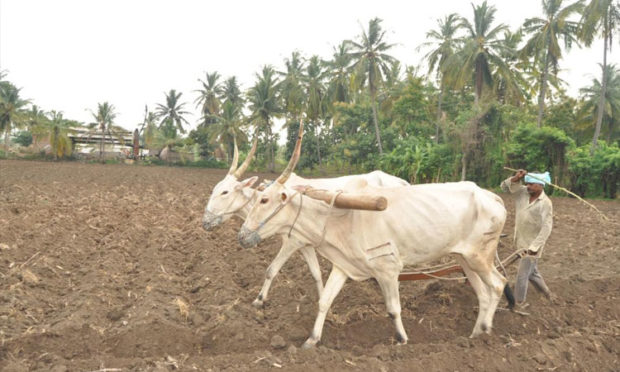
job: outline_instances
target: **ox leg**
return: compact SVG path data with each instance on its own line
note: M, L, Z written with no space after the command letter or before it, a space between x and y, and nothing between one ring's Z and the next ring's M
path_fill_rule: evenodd
M300 250L309 268L310 272L314 279L316 284L319 298L321 296L323 289L322 275L318 261L315 249L311 246L305 244Z
M403 325L401 317L401 309L399 293L399 288L398 277L391 277L389 278L381 279L377 278L377 281L383 293L388 313L393 320L396 330L396 338L399 344L407 344L408 338Z
M493 259L484 260L477 256L473 258L464 257L469 267L481 280L486 292L486 304L484 312L481 310L478 317L482 316L482 322L479 324L481 329L474 328L472 337L479 335L482 332L491 333L493 317L502 295L506 280L495 268L493 264Z
M319 302L319 310L317 315L312 333L302 346L302 348L307 349L316 345L321 338L324 322L328 311L337 295L342 288L348 277L344 272L336 267L334 265L321 295Z
M503 290L507 281L496 269L492 264L488 270L478 273L482 280L487 284L490 295L489 306L484 322L488 327L487 333L490 333L495 312L502 296Z
M470 337L472 338L481 334L487 330L487 326L484 322L489 306L490 295L488 289L476 272L473 271L465 259L461 255L457 256L457 261L463 269L477 297L479 309L477 319Z
M298 245L295 245L294 242L284 237L282 246L275 258L266 270L265 281L257 297L253 302L253 306L260 308L262 307L267 299L268 293L273 280L284 264L291 256L294 252L298 250Z

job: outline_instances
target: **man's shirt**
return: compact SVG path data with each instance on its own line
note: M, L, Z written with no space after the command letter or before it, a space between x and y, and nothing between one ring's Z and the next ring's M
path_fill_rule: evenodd
M513 183L510 177L503 181L501 185L502 190L509 192L515 196L516 212L514 241L517 249L523 249L537 252L536 257L541 257L544 246L552 230L552 220L553 210L551 201L543 191L537 199L530 203L530 196L526 187L519 182Z

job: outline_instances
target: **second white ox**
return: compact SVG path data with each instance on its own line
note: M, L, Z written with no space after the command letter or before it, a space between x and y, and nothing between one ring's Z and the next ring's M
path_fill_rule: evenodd
M249 165L256 149L256 139L249 154L241 166L237 169L238 152L235 140L233 160L228 173L214 188L207 203L203 217L203 226L208 232L233 216L236 216L244 220L257 199L258 191L252 187L259 177L254 176L241 181L239 179ZM284 264L295 252L299 250L307 264L314 279L320 296L323 289L323 283L320 268L314 247L294 237L289 238L287 230L282 236L282 247L266 271L265 281L253 305L260 308L267 299L268 294L272 281ZM392 187L409 185L406 181L380 171L374 171L366 174L320 179L308 179L300 177L292 173L287 182L288 186L303 185L309 185L317 189L336 190L343 189L348 182L362 179L370 185L380 187ZM303 132L303 123L299 129Z
M402 323L398 284L398 277L404 265L413 265L435 260L449 254L455 254L478 298L479 312L471 337L491 331L493 317L507 280L495 268L493 260L507 213L500 197L469 182L420 185L381 189L363 185L354 192L385 196L388 202L387 210L379 212L331 208L324 202L312 199L287 184L288 174L283 173L276 181L257 196L259 200L248 214L239 234L239 241L245 247L250 247L275 234L287 233L292 229L292 237L307 245L316 245L319 253L334 264L319 301L319 309L313 330L303 347L311 347L320 340L325 317L334 299L348 278L355 280L376 279L384 296L388 312L394 321L398 342L407 343L407 336ZM295 154L290 163L296 163Z

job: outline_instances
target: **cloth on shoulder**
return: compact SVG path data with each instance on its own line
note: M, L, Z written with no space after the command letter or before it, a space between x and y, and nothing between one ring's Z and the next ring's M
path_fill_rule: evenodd
M550 175L548 171L547 171L543 173L529 173L525 175L524 183L534 183L544 185L550 183L551 183L551 179Z

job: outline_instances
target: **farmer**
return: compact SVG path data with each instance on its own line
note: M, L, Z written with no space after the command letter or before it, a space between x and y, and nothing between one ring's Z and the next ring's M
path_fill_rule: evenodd
M517 274L515 289L515 297L517 309L523 309L529 305L525 301L529 281L551 301L552 295L543 278L538 270L537 263L542 254L543 249L552 229L552 202L546 195L544 191L545 184L551 182L549 172L539 174L531 173L521 169L512 176L502 182L501 189L515 195L516 212L514 242L517 250L521 252L521 258ZM524 177L524 186L520 182Z

